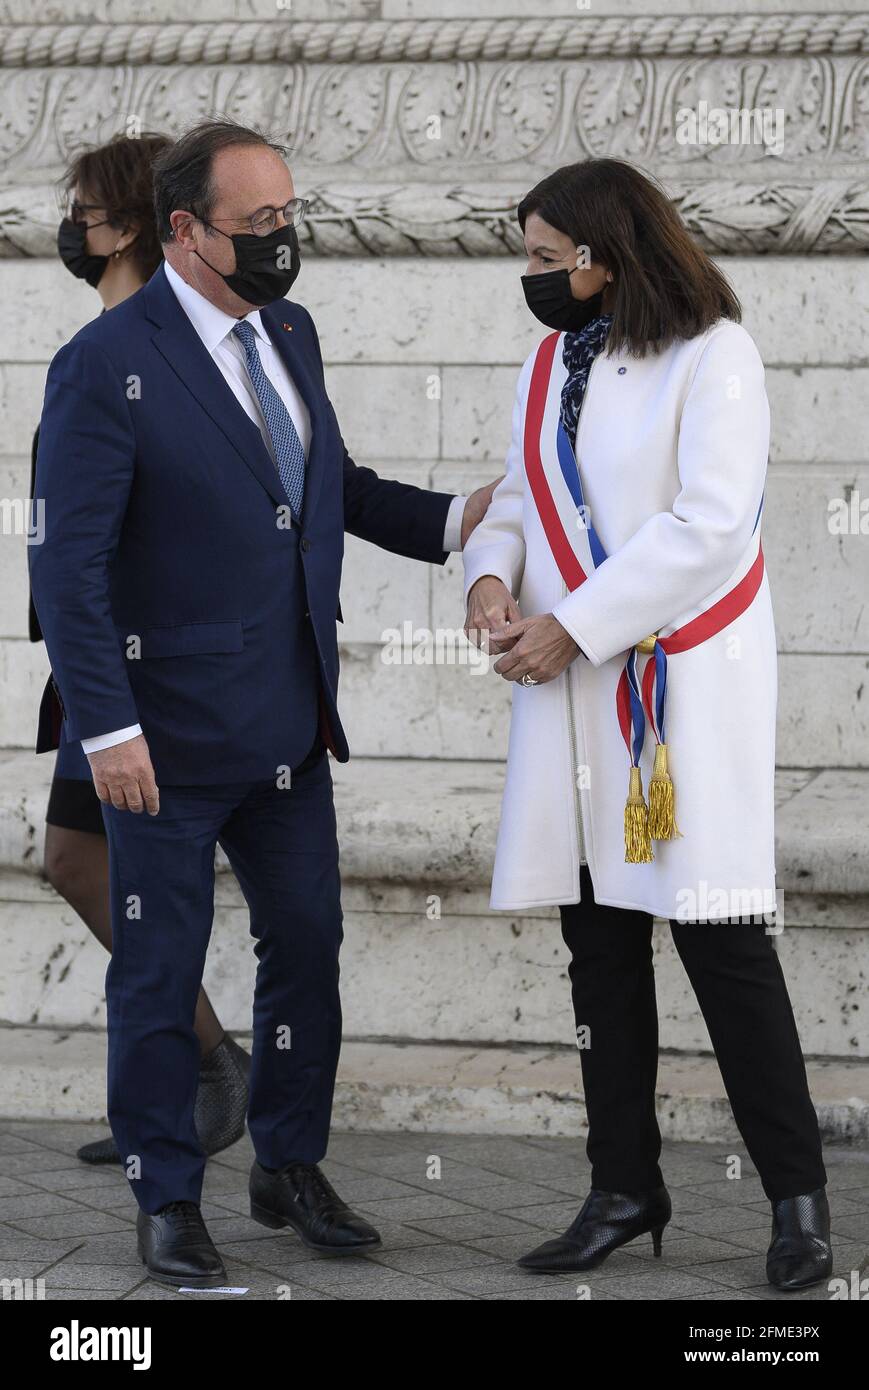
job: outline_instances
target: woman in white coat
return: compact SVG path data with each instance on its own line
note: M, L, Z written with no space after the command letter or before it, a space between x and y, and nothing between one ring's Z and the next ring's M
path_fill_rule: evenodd
M737 1124L773 1209L766 1275L778 1288L800 1288L829 1276L832 1265L821 1141L787 989L774 946L775 892L773 821L776 643L760 534L770 424L762 363L727 281L687 233L669 199L650 180L625 162L601 158L562 168L535 187L518 207L529 264L522 282L528 306L550 330L519 372L505 478L464 552L467 631L500 655L494 669L513 684L512 722L491 904L501 910L558 905L566 943L588 1118L592 1189L572 1227L519 1262L533 1271L589 1269L624 1242L651 1230L656 1255L672 1209L658 1162L662 1144L654 1107L658 1038L651 936L653 916L666 917L706 1021Z

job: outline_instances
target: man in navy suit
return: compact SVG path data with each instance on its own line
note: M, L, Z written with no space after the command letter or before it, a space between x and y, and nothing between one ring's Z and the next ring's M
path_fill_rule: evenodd
M252 1215L271 1227L291 1226L315 1249L349 1253L378 1244L378 1233L342 1201L316 1166L326 1150L341 1031L338 958L342 927L335 818L326 747L342 762L350 755L337 711L339 589L345 529L398 554L438 564L461 543L488 503L489 489L464 500L383 479L350 459L326 392L317 335L307 310L284 299L299 269L296 227L304 212L280 149L253 131L223 121L199 125L163 155L155 172L155 202L166 262L141 291L79 332L51 363L40 430L36 492L45 502L45 540L30 550L32 589L63 714L62 738L82 741L104 809L110 852L113 952L107 976L109 1120L137 1201L139 1251L154 1278L173 1285L212 1286L227 1279L198 1208L205 1160L193 1125L199 1054L192 1020L212 923L215 844L223 846L247 900L258 962L248 1122L256 1153L250 1181Z

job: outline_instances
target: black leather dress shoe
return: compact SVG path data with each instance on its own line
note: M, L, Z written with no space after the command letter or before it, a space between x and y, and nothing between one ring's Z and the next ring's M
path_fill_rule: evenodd
M772 1201L772 1237L767 1256L766 1270L769 1283L783 1290L801 1289L822 1281L832 1274L833 1260L830 1238L830 1212L825 1188L821 1187L807 1194Z
M315 1164L292 1163L273 1173L268 1172L255 1160L251 1170L249 1186L251 1216L259 1223L273 1228L292 1227L308 1248L332 1254L348 1254L364 1252L380 1245L379 1233L344 1203Z
M194 1115L196 1131L206 1155L211 1156L234 1144L243 1135L248 1101L248 1090L251 1056L227 1033L221 1042L201 1061ZM79 1160L89 1164L120 1164L122 1160L112 1135L104 1139L90 1142L77 1150Z
M140 1210L137 1219L138 1251L151 1277L158 1282L176 1287L184 1286L207 1288L227 1284L227 1275L222 1260L207 1231L198 1205L188 1200L168 1203L157 1214L148 1214Z
M557 1273L587 1270L599 1265L613 1250L646 1232L652 1232L654 1255L660 1257L662 1233L672 1214L671 1200L664 1185L650 1192L630 1193L611 1192L592 1188L575 1220L562 1237L545 1242L518 1260L520 1266L535 1272Z

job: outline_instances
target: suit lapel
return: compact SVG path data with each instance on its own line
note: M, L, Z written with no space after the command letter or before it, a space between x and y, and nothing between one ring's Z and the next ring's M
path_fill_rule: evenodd
M200 339L169 285L161 266L144 289L149 319L158 326L152 340L155 346L185 386L237 451L246 465L277 505L288 506L288 500L275 467L258 428L240 405L216 364Z

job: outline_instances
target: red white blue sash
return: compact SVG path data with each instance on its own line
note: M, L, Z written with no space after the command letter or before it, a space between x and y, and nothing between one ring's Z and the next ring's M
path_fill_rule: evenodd
M585 501L578 462L559 418L560 394L551 390L552 367L561 335L555 332L540 343L532 370L525 415L524 456L526 475L550 549L569 591L575 591L607 558L607 552L593 524ZM617 716L632 768L631 789L635 808L642 793L638 769L648 722L657 743L654 780L669 784L666 760L665 701L668 657L696 646L724 629L749 607L759 589L765 568L759 530L763 501L762 497L752 533L757 536L757 552L740 578L727 593L668 634L650 636L629 652L616 690ZM672 786L665 788L669 797L669 814L652 814L652 838L670 838L677 833L672 812ZM652 858L648 845L633 844L625 855L629 861L647 862ZM646 660L642 676L638 667L643 656Z

